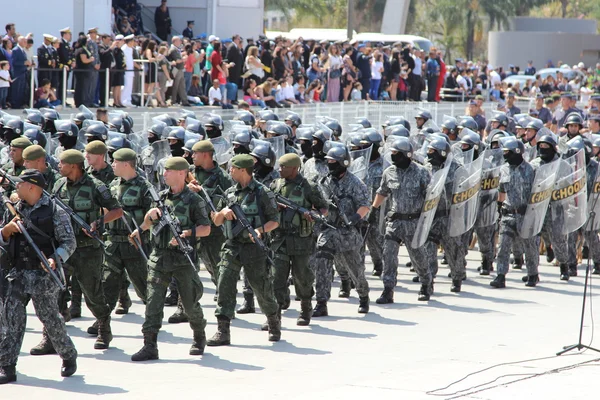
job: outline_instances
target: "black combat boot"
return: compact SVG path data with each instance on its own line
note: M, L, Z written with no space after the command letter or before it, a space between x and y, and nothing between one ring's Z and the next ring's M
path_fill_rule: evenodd
M596 275L600 275L600 263L594 263L594 269L592 273L592 274Z
M87 332L89 335L96 336L98 335L98 330L99 324L97 319L89 328L88 326Z
M589 257L589 248L586 244L586 246L583 246L582 251L582 258L584 259L588 259Z
M291 298L290 300L289 290L288 293L285 297L284 299L284 303L280 306L282 310L288 310L291 304Z
M169 294L165 299L165 306L175 306L177 305L178 297L179 297L178 290L172 288Z
M317 301L317 303L312 313L312 318L323 317L328 316L327 301Z
M171 315L168 320L168 323L175 324L181 323L188 322L188 317L185 313L182 306L181 297L179 297L177 307L177 309L174 314Z
M461 292L462 280L460 279L453 279L450 291L454 293L459 293Z
M528 275L527 278L528 278L526 284L527 287L535 287L539 281L539 274L534 274L536 275Z
M254 295L251 293L244 293L244 301L241 307L237 311L238 314L242 314L255 313Z
M553 250L551 245L547 245L546 248L547 250L546 255L546 259L548 263L551 263L554 259L555 258Z
M217 331L212 338L207 341L207 346L219 346L230 345L230 321L227 317L221 316L217 316L218 324Z
M375 276L381 276L382 274L383 268L383 264L380 260L380 262L374 264L374 267L372 275Z
M384 287L384 290L381 295L376 301L377 304L390 304L394 302L394 290L395 289L391 288Z
M276 342L280 340L281 336L281 325L280 316L278 316L278 313L275 313L267 316L268 328L269 335L268 340L272 342Z
M115 314L121 315L128 314L129 309L132 305L132 302L127 289L122 289L120 290L119 301L117 307L115 311Z
M567 281L569 280L569 269L567 265L565 264L560 264L560 280Z
M77 370L77 366L76 357L67 360L63 360L61 370L61 376L64 377L69 377L73 375Z
M348 298L350 297L351 287L351 280L341 280L340 290L338 296L340 298Z
M16 364L11 364L13 365L1 366L0 367L0 384L4 384L12 382L14 382L17 380L16 371Z
M94 349L101 350L108 349L109 345L113 338L111 330L110 321L110 316L106 318L98 321L98 335L96 341L94 345Z
M73 292L72 294L71 303L69 309L70 318L73 319L80 318L81 316L81 309L82 295L81 293Z
M491 282L490 281L490 286L496 288L504 288L506 287L505 280L505 275L503 274L498 274L495 279Z
M159 355L157 347L157 333L144 333L144 346L136 353L132 355L131 360L134 361L142 361L155 360L159 359Z
M369 306L370 300L368 296L363 296L365 297L360 296L362 297L359 297L359 304L358 313L365 314L369 312Z
M42 332L42 338L41 342L30 350L30 355L41 355L56 354L56 351L53 346L48 336L46 329L44 328Z
M305 326L309 325L311 319L312 313L312 304L311 300L302 300L301 303L301 312L297 320L297 325L300 326Z
M578 274L577 268L577 264L572 264L568 266L568 273L570 277L576 277Z
M429 301L431 295L433 291L432 284L422 284L419 292L418 299L420 301Z
M513 263L512 268L515 269L521 270L523 266L524 260L523 261L523 256L518 256L520 257L515 257Z
M486 257L483 257L482 262L480 269L480 275L483 276L488 276L492 270L492 264L490 260Z
M193 337L193 342L190 349L189 354L190 355L203 355L207 342L207 341L204 329L200 332L196 332L195 330Z
M443 257L441 261L442 266L443 265L447 265L448 263L445 252L444 251Z
M261 330L263 331L267 331L269 330L268 319L267 317L267 319L261 326ZM281 307L279 307L277 312L276 314L280 321L281 321Z

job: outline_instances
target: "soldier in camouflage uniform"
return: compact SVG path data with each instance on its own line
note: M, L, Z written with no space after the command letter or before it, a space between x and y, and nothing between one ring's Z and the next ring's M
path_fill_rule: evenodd
M23 166L24 160L22 154L24 150L28 147L32 145L31 141L25 137L19 137L14 139L10 142L9 157L10 161L6 164L2 166L2 170L9 174L13 176L19 176L25 169L24 164Z
M47 155L44 149L39 145L32 145L25 149L22 154L24 160L23 164L25 168L39 170L43 175L46 183L45 190L49 190L51 191L55 183L60 177L56 171L49 166L46 160Z
M202 308L199 302L203 294L203 286L197 272L196 265L192 265L178 246L168 226L164 226L157 235L153 232L154 247L149 257L146 313L142 331L144 338L144 347L132 356L132 361L158 360L157 337L162 324L164 304L168 286L174 277L177 281L183 307L193 331L193 340L189 355L203 355L206 344L205 328L206 324ZM199 195L189 190L185 182L190 166L183 157L171 157L165 164L164 181L169 188L158 195L173 212L173 217L177 219L181 227L183 240L189 240L193 247L195 238L206 237L211 230L205 202ZM145 216L143 223L140 227L140 231L144 232L161 219L161 210L153 207ZM131 236L139 238L140 232L136 229Z
M424 288L419 296L419 300L424 300L429 294L432 278L427 258L428 254L425 247L413 248L410 245L416 230L430 180L430 173L426 168L412 160L413 148L408 138L399 138L390 146L393 165L384 170L380 186L377 191L372 212L378 212L385 198L392 202L386 217L385 241L383 250L383 274L384 290L381 296L375 301L379 304L393 303L394 289L397 283L398 253L401 241L407 244L407 250Z
M273 233L272 248L275 253L274 263L272 271L275 296L281 309L289 308L290 294L288 287L288 279L291 270L296 293L301 302L301 313L297 321L297 325L305 326L310 323L312 312L312 305L311 300L313 293L314 274L309 265L309 259L314 250L315 244L313 233L314 222L308 213L302 215L290 208L283 208L280 215L281 225ZM322 214L326 215L328 210L328 204L323 198L316 185L310 183L298 172L302 164L300 157L296 154L286 154L279 159L281 178L274 181L271 186L273 192L309 210L316 209Z
M359 253L363 243L363 239L360 233L359 226L370 209L369 193L365 184L347 169L350 163L350 155L347 148L335 146L329 150L326 157L329 174L322 179L321 187L324 197L336 207L331 209L327 219L338 229L322 228L317 240L316 263L316 290L317 304L313 312L313 317L328 316L327 302L330 298L333 262L345 269L354 283L359 296L359 313L369 313L369 287L365 277L365 266Z
M57 181L53 190L54 194L73 209L91 228L94 233L100 229L103 223L109 223L121 217L122 210L117 200L111 196L110 190L103 183L88 175L84 170L84 157L82 153L76 150L65 150L60 157L59 172L63 177ZM112 338L110 323L110 310L104 295L102 281L102 267L104 252L100 244L90 236L90 232L86 232L78 226L74 229L77 242L77 251L70 258L68 264L68 270L72 272L73 278L77 280L85 298L86 304L98 322L98 328L97 339L94 345L94 349L107 349ZM45 336L39 345L33 349L41 354L48 354L50 344ZM102 216L103 208L109 211Z
M131 149L119 149L114 153L113 170L117 177L109 186L111 193L122 205L124 212L123 217L108 224L106 240L105 257L103 265L103 283L106 300L111 311L115 308L117 301L121 298L121 305L124 306L122 291L123 274L127 273L139 298L144 302L146 301L147 284L147 262L137 249L129 243L128 237L130 233L122 218L126 218L130 228L135 229L133 218L138 225L142 224L145 215L151 207L151 198L148 191L151 186L149 182L137 174L136 164L137 156L136 152ZM129 307L123 307L123 311L116 310L116 314L126 314ZM142 243L147 244L149 238L142 234ZM143 250L147 253L149 246L145 245Z
M7 293L3 298L3 325L0 331L0 384L16 381L16 365L25 332L27 314L26 309L29 299L33 301L36 314L43 324L45 336L52 342L52 353L58 353L63 360L61 376L66 377L73 375L77 368L76 360L77 352L66 330L65 323L58 310L58 287L41 265L33 250L21 233L11 214L6 212L0 233L0 243L6 250L1 267L7 270L7 275L1 273L0 290ZM17 193L22 200L15 207L21 215L21 219L36 245L45 254L49 255L48 262L53 268L68 260L76 248L76 240L67 214L54 206L49 196L43 193L45 182L42 174L35 170L26 170L17 181Z
M547 243L552 243L553 253L560 265L560 280L569 281L568 260L568 236L561 233L562 229L559 223L553 221L551 208L552 204L549 205L540 234L541 238ZM535 172L542 165L557 161L559 158L556 141L552 136L546 135L537 140L537 145L539 156L530 162Z
M312 138L313 138L311 147L312 153L312 157L305 161L301 173L310 183L315 183L322 177L328 174L327 163L325 159L326 154L324 151L324 146L327 141L331 139L331 133L332 132L320 129L313 133Z
M191 175L188 179L188 187L191 191L199 194L202 198L206 200L200 188L202 186L209 195L213 204L217 204L223 193L227 189L233 184L230 178L214 161L214 145L208 140L204 140L195 144L192 148L192 157L194 164L190 168ZM222 229L212 226L211 231L209 235L200 239L197 247L197 251L211 277L212 282L217 286L218 263L220 262L220 251L225 239ZM183 307L179 297L177 307L177 311L169 317L168 323L178 323L187 322L188 318L183 311ZM217 297L215 293L215 302Z
M535 287L539 279L538 271L539 257L538 251L539 245L539 235L526 239L520 237L518 231L522 223L529 199L535 177L534 168L522 158L525 151L523 143L513 138L506 138L502 143L505 159L507 164L502 167L500 181L498 201L501 205L501 217L499 233L499 247L496 260L498 276L489 284L495 288L505 288L505 277L509 269L509 256L513 241L518 240L522 242L525 253L525 259L528 272L527 286Z
M241 154L233 157L231 161L231 178L238 183L225 191L224 200L217 206L220 211L212 216L216 226L225 225L226 243L222 246L217 285L218 294L217 307L215 312L218 322L218 332L206 343L210 346L230 345L230 321L234 316L236 300L236 286L240 270L243 266L247 277L256 296L261 309L268 319L269 341L280 341L281 325L279 309L274 295L272 282L267 267L268 256L251 238L250 233L234 220L234 212L229 208L235 204L239 205L258 236L263 239L265 234L279 227L279 215L274 194L255 179L252 175L255 160L249 155Z

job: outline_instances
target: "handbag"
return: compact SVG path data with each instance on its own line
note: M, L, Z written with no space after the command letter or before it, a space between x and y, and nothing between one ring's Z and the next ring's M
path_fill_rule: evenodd
M330 79L336 79L340 77L342 73L341 69L335 69L330 71L329 76Z

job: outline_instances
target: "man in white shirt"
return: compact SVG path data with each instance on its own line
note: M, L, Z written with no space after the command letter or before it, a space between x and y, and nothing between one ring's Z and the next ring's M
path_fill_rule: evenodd
M209 90L208 96L209 98L209 105L219 105L219 107L222 103L222 95L220 89L220 84L218 79L214 79L213 81L213 85Z
M459 74L456 79L457 84L460 89L463 93L467 94L469 90L468 84L466 79L465 76L466 73L464 69L460 69L462 70L459 70Z
M492 88L497 84L501 84L501 78L497 71L490 65L488 66L490 73L489 71L490 81L490 87Z
M126 67L126 70L124 78L124 85L121 94L121 104L127 107L134 107L132 103L132 95L134 76L133 45L134 47L134 35L132 34L124 37L125 43L121 48L124 54Z

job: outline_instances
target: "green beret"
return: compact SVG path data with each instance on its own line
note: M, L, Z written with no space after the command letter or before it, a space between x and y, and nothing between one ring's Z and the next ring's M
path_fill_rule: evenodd
M169 170L188 171L189 169L189 164L185 158L181 157L174 157L167 159L167 160L165 164L165 169Z
M251 155L245 154L241 154L234 156L231 160L231 165L237 168L244 169L249 168L253 168L254 164L254 159Z
M204 140L197 142L191 149L195 152L214 152L214 147L211 141L209 140Z
M44 148L39 145L32 145L28 147L23 151L22 156L25 160L31 161L46 157L46 153L44 149Z
M21 136L12 140L10 143L11 146L15 148L24 149L32 145L31 141L25 137Z
M290 167L301 167L302 162L300 158L297 154L293 153L289 153L284 155L279 159L279 163L281 166Z
M137 156L137 154L134 150L127 148L121 148L113 153L113 159L119 161L131 161L136 160Z
M68 149L70 150L66 150L60 154L60 161L67 164L79 164L84 162L84 156L80 151L73 149Z
M95 140L87 144L85 148L85 151L91 154L98 155L102 155L106 154L108 150L107 147L104 142L103 142L99 140Z

